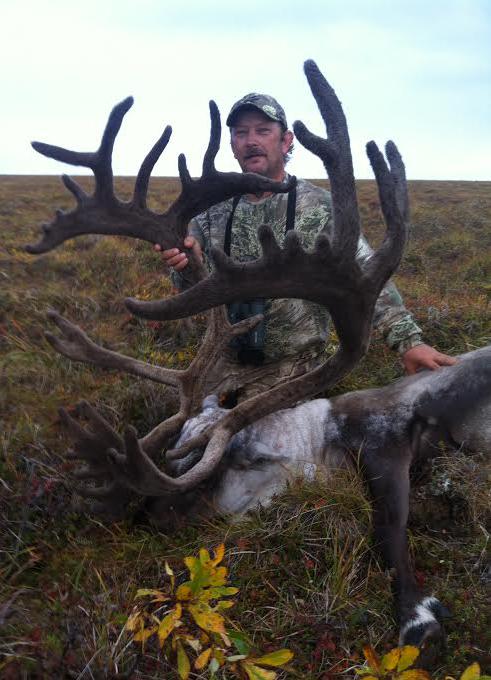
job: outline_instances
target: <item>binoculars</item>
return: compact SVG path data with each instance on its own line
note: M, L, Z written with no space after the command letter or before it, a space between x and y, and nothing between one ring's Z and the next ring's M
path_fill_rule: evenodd
M238 361L243 364L260 365L264 362L265 357L264 352L266 329L264 319L257 326L246 333L235 338L230 342L230 347L236 350ZM229 322L235 323L259 314L264 314L266 307L266 301L263 297L250 300L230 303L227 307Z

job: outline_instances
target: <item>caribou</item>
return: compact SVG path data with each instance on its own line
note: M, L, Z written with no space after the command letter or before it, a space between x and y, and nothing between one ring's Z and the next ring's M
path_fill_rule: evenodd
M213 251L214 269L211 275L189 250L186 291L156 303L126 299L127 308L137 316L156 320L177 319L204 312L209 320L203 342L190 366L182 371L149 364L98 346L78 327L52 310L47 314L60 332L45 334L55 350L73 360L125 371L178 389L180 409L141 438L129 424L122 437L91 404L81 403L80 412L89 422L84 425L61 408L60 415L75 442L67 457L80 463L73 471L76 492L90 510L115 518L124 515L132 499L146 499L149 511L158 523L198 491L218 513L237 514L271 498L293 473L307 476L350 463L356 455L372 496L375 540L393 573L401 644L423 642L440 636L443 607L434 596L425 596L417 587L409 562L406 537L410 465L416 457L429 454L437 438L483 450L491 445L491 347L463 355L455 366L409 377L387 387L350 393L330 399L312 399L335 384L358 363L368 348L375 301L400 262L407 236L409 209L404 163L393 141L386 144L387 162L374 142L368 142L367 153L375 175L387 232L381 245L363 264L355 260L360 224L347 123L338 97L313 61L305 62L305 74L326 126L327 138L314 135L299 121L293 127L300 142L323 161L331 184L334 224L331 230L320 233L312 251L306 251L293 230L280 246L268 226L258 230L263 255L254 262L236 263L220 251ZM221 130L218 106L210 101L211 131L201 178L192 180L183 154L178 163L183 191L163 215L146 207L150 172L171 138L169 126L145 158L138 173L132 199L126 203L116 197L113 186L112 149L124 116L134 102L130 97L113 108L97 151L86 154L34 141L36 151L66 163L92 168L95 178L95 190L90 196L71 178L63 175L63 182L76 199L76 208L69 212L58 211L52 222L44 225L40 241L26 248L31 254L45 253L71 238L90 233L130 236L182 250L189 220L213 204L243 193L288 192L296 178L281 184L250 173L221 173L213 165L219 147ZM215 395L205 396L206 370L234 337L253 328L263 317L257 316L231 325L224 306L233 301L266 296L270 298L301 297L327 307L340 340L337 351L315 370L229 409L221 408Z

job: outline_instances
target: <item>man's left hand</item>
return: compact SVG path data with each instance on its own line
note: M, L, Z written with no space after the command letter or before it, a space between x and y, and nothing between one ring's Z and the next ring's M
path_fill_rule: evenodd
M457 362L456 358L443 354L439 352L431 346L424 344L420 344L406 351L401 357L406 372L410 375L416 373L418 370L425 369L435 370L443 366L448 366L453 365Z

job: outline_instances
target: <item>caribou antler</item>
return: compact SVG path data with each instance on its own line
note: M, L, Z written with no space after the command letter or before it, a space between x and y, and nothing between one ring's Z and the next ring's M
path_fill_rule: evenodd
M172 452L172 456L179 456L198 446L207 445L202 459L178 480L170 480L159 471L152 471L164 495L171 488L188 489L209 475L222 457L230 437L248 424L280 408L285 408L330 387L352 368L366 351L369 341L374 307L383 285L398 266L406 240L409 209L404 166L396 146L390 141L386 146L389 168L374 142L367 144L367 153L375 174L387 230L382 246L362 265L355 258L360 229L353 169L346 120L338 98L313 61L306 61L305 73L326 125L327 139L316 137L301 123L295 123L295 131L300 141L323 161L331 181L334 222L332 233L319 235L313 252L307 252L301 247L297 234L287 234L284 248L280 248L269 228L263 226L259 233L263 254L256 262L237 264L216 249L213 253L216 269L212 275L176 297L164 301L147 303L129 299L126 304L132 312L140 316L164 319L179 318L231 301L256 297L266 292L269 298L291 297L304 298L325 305L332 317L341 343L337 352L324 364L310 373L244 402L232 410L211 430L188 442L182 450ZM143 468L147 462L141 454L137 459Z
M159 470L149 454L153 444L161 441L161 432L168 434L168 420L139 442L133 429L127 429L124 439L105 454L105 464L115 484L145 495L164 495L171 491L183 491L194 487L213 472L233 434L255 420L328 388L352 368L365 352L368 345L374 306L383 285L398 265L406 238L408 206L404 167L396 146L391 143L386 146L389 168L373 141L366 148L376 177L387 230L382 246L361 265L355 258L360 228L347 124L339 100L314 63L310 61L304 65L307 78L326 125L327 139L316 137L299 122L294 125L300 141L324 161L331 183L334 218L333 232L319 235L313 252L305 252L295 233L289 233L281 249L269 228L263 227L259 233L263 254L256 262L236 264L222 253L214 250L215 272L182 294L162 302L146 303L128 300L128 307L137 315L152 318L180 318L232 301L266 295L271 298L297 297L312 300L325 306L333 318L340 341L340 348L326 363L307 375L269 391L266 396L248 400L229 412L217 425L171 454L174 458L199 445L207 445L204 454L194 467L175 480ZM213 162L217 147L213 131L216 126L212 108L212 134L205 158L203 178L194 184L190 179L182 156L179 169L183 185L183 193L165 215L149 217L147 208L142 221L141 212L149 171L162 149L150 154L140 170L134 201L122 205L112 193L112 172L100 170L98 163L108 165L113 142L126 107L114 124L110 120L99 151L94 156L50 148L48 154L65 161L83 163L93 168L97 180L94 197L88 197L68 182L80 205L69 215L58 215L54 223L57 235L53 237L51 229L38 247L47 249L77 233L77 213L90 214L94 202L102 203L103 227L84 230L100 233L124 233L162 243L164 247L180 245L185 234L184 221L214 202L232 195L229 188L222 192L212 191L213 200L199 196L189 209L182 206L187 190L204 180L206 173L214 173ZM254 178L255 190L287 190L286 186ZM124 229L114 231L120 209L125 212ZM71 232L57 225L70 216L75 225ZM225 314L223 308L212 315L214 323L224 324ZM243 175L236 175L244 182L237 193L254 191ZM172 223L164 236L160 231L165 221ZM150 226L136 232L136 223ZM203 278L202 267L194 278ZM181 421L178 413L174 423Z
M112 474L111 468L107 458L107 450L112 449L120 450L123 446L123 440L105 419L86 401L82 401L77 406L77 412L79 416L84 416L88 421L89 425L85 428L64 409L59 410L60 419L74 441L73 449L66 454L67 459L82 462L83 466L71 471L77 482L74 489L83 500L76 502L80 509L85 508L88 500L90 510L98 514L108 515L113 519L122 519L127 511L128 504L136 497L127 486L119 484ZM91 482L91 487L86 484L87 480Z
M263 319L262 314L251 317L234 324L229 322L224 308L220 307L210 313L206 332L198 352L186 370L170 369L150 364L115 352L102 347L91 340L82 329L66 319L54 310L48 310L48 317L57 327L61 335L46 332L45 336L56 351L72 360L91 364L107 369L115 369L173 387L179 392L180 409L178 413L159 425L142 439L141 443L145 450L152 458L160 452L168 439L178 433L185 421L200 407L204 393L203 384L206 380L206 367L214 364L233 339L251 330ZM77 435L77 428L72 428L72 435Z
M275 182L254 173L219 172L215 168L214 161L220 145L221 128L220 115L215 102L210 101L211 130L209 143L203 161L203 171L200 179L193 180L188 171L184 153L179 156L178 164L182 187L180 195L164 214L159 214L147 208L147 194L149 179L154 166L168 143L173 129L168 126L142 163L135 184L132 201L124 202L115 197L113 182L112 159L113 146L124 116L133 104L133 98L129 97L114 107L109 117L99 148L96 152L78 152L39 142L32 142L33 148L41 154L69 164L90 168L94 172L95 188L93 195L88 195L70 176L62 175L63 182L76 199L77 207L69 212L57 211L53 222L42 225L43 235L38 244L26 246L26 250L32 254L44 253L56 247L66 240L84 234L93 233L109 235L123 235L161 244L164 249L176 247L182 250L190 219L215 204L236 195L261 193L266 191L286 192L293 186L294 180L283 183ZM201 262L197 262L193 254L189 251L190 268L185 272L190 281L200 280L206 273Z
M98 151L91 153L77 152L33 141L34 149L47 156L69 164L87 167L93 171L95 179L95 192L90 196L71 178L64 174L63 182L78 202L76 208L68 213L57 211L53 222L43 225L43 236L37 244L25 247L28 252L35 254L47 252L70 238L89 233L130 236L161 244L165 248L177 247L182 250L190 219L216 203L243 193L286 192L295 184L294 177L282 184L253 173L224 173L216 170L214 163L220 144L221 128L219 111L215 103L210 101L211 128L209 144L203 159L202 177L193 181L188 171L185 156L181 154L178 162L182 188L180 195L164 214L158 214L147 208L147 194L150 175L155 164L168 143L172 130L168 125L160 138L143 161L136 180L132 200L125 203L116 197L113 186L112 153L115 140L125 115L134 102L130 96L116 106L110 114ZM48 315L63 334L59 337L47 332L47 338L57 351L74 360L92 363L107 368L114 368L172 386L179 390L181 406L178 413L159 425L139 442L145 455L155 457L168 440L179 431L186 420L200 404L203 396L202 386L206 373L204 369L208 362L212 362L232 338L254 327L260 319L249 319L232 327L229 323L224 310L215 310L209 314L210 324L201 350L186 371L175 371L151 365L107 350L93 343L82 330L52 310ZM80 455L87 465L83 474L103 483L102 487L88 487L87 494L95 498L106 498L110 506L121 485L114 486L116 469L107 462L105 453L100 465L94 460L87 443L102 432L100 423L96 422L95 410L83 407L93 429L76 428L66 413L62 419L65 424L71 423L70 429L82 452L89 451L88 456ZM194 282L207 275L202 262L197 262L193 251L189 250L189 264L184 275L187 281ZM120 440L117 449L121 460L124 441ZM104 420L106 431L110 426Z
M98 346L79 328L50 309L49 316L62 333L61 337L46 333L48 340L58 351L71 359L127 372L175 387L179 390L180 408L178 412L160 424L139 441L133 427L126 428L124 439L120 437L105 419L87 402L81 402L78 410L89 422L89 426L84 428L62 408L59 415L75 442L74 451L68 454L68 458L83 461L85 467L72 473L78 481L91 480L91 485L80 484L75 488L78 494L91 500L94 509L100 512L109 511L112 516L119 516L124 506L131 498L129 491L143 496L162 495L163 483L166 490L186 490L196 484L189 484L189 480L174 479L161 472L156 466L154 460L171 438L179 432L188 418L196 409L203 397L203 383L206 379L206 367L213 364L233 338L250 330L262 320L262 315L248 318L233 325L228 322L224 307L212 310L205 336L196 356L186 370L173 370L151 365L116 353Z

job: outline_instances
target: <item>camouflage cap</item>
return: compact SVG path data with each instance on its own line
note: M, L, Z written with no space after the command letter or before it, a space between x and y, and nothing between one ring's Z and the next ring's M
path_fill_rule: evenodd
M250 107L257 109L272 120L280 123L286 128L288 128L285 112L278 102L272 96L263 94L253 93L249 93L236 102L232 107L226 121L227 126L232 127L235 116L240 109Z

